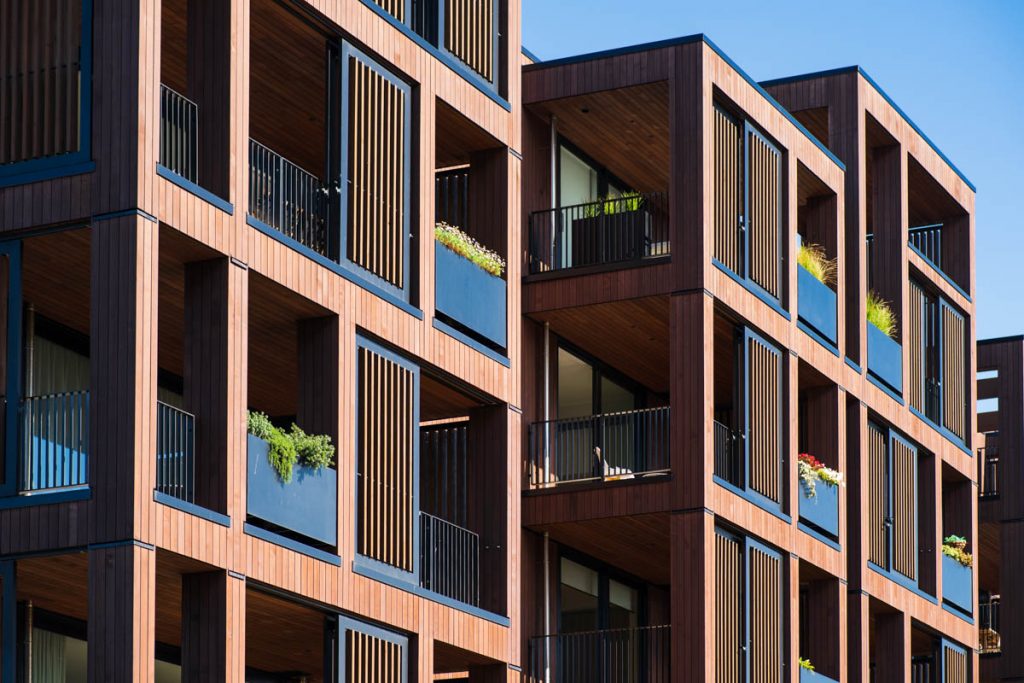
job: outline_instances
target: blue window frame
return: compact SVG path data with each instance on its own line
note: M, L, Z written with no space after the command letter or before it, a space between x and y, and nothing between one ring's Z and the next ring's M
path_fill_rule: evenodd
M18 459L18 432L17 428L22 389L21 380L22 348L21 314L22 308L22 281L21 268L22 242L18 240L0 242L0 260L5 260L7 264L7 290L5 319L6 325L6 375L4 383L4 395L6 399L4 408L6 429L3 438L3 482L0 488L0 496L12 496L17 493Z

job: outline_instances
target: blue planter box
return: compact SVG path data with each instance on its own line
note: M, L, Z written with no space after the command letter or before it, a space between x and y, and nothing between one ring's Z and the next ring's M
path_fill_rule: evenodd
M798 315L801 320L826 340L837 345L837 293L816 278L802 266L798 266L797 288L798 292Z
M902 395L902 346L871 323L867 323L867 344L868 366L869 372L896 392Z
M490 274L472 262L435 241L435 307L437 311L481 338L494 344L503 349L507 346L506 328L507 310L506 292L507 286L505 280Z
M269 443L250 434L248 441L247 515L330 546L337 546L337 508L338 494L336 469L324 468L317 471L296 464L291 482L287 484L282 482L268 460Z
M942 560L943 588L943 597L944 601L968 613L973 611L973 568L965 566L943 553Z
M799 495L799 513L801 521L816 528L819 532L838 540L839 536L839 486L830 486L819 480L815 484L815 496L811 498L802 482L798 483Z
M799 668L800 674L800 683L837 683L835 680L817 672L808 670L801 667Z

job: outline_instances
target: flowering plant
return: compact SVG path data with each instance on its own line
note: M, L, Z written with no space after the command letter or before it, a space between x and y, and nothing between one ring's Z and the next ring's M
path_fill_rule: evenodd
M965 538L954 534L944 538L942 548L942 553L950 557L962 565L968 567L972 566L973 560L972 555L966 551L967 542Z
M500 278L505 268L506 264L503 258L497 253L485 247L457 227L439 221L435 226L435 239L452 251L464 257L485 271Z
M803 453L798 456L798 469L801 482L807 492L808 496L813 498L816 494L816 484L819 480L828 486L840 486L843 482L841 473L826 466L811 454Z

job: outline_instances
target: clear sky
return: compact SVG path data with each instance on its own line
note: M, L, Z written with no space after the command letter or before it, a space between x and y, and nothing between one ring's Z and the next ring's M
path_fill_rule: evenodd
M703 32L754 78L758 81L857 64L864 68L901 108L976 186L978 338L1024 334L1024 0L782 0L523 0L523 44L543 60Z

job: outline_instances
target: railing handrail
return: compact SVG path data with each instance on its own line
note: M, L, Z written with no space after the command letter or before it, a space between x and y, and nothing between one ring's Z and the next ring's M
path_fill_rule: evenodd
M480 606L480 538L477 533L435 515L420 511L420 585L431 591L473 606Z
M420 516L430 519L431 522L439 525L446 526L464 533L478 540L479 538L479 534L457 524L432 514L423 511L419 511Z
M622 634L653 631L670 630L671 624L660 624L658 625L651 625L605 629L598 629L594 630L551 634L534 636L530 639L536 641L542 640L565 638L576 638L600 636L605 636L613 634Z
M585 208L591 206L603 206L607 203L611 202L628 201L635 201L639 200L642 204L636 209L639 210L648 206L647 202L653 198L667 197L667 193L661 192L647 192L629 196L609 197L571 205L565 205L543 209L535 210L530 213L530 217L557 212L565 212ZM600 215L618 215L616 214L597 214ZM667 210L668 207L663 207Z
M161 82L160 86L162 90L167 92L193 106L198 109L198 104L194 101L172 88Z
M260 148L279 159L284 163L294 168L306 176L320 184L324 193L329 190L318 175L307 170L268 146L251 137L249 137L250 143Z
M933 230L937 229L941 230L945 225L942 223L934 223L936 224L931 224L912 227L909 228L908 232L911 234Z
M560 423L564 423L586 421L593 421L605 418L613 417L634 415L659 412L670 412L670 406L656 406L658 407L643 408L607 413L599 413L585 416L566 418L555 418L548 420L534 421L531 425L551 425Z
M159 400L156 401L158 406L181 414L185 416L190 418L195 419L195 415L189 412L170 404Z
M56 392L45 394L39 394L23 397L21 402L26 402L45 399L63 398L64 397L80 396L89 393L89 389Z
M173 405L157 400L156 405L156 417L157 431L154 457L156 468L156 479L155 490L163 494L191 503L195 503L196 478L195 473L195 415Z

